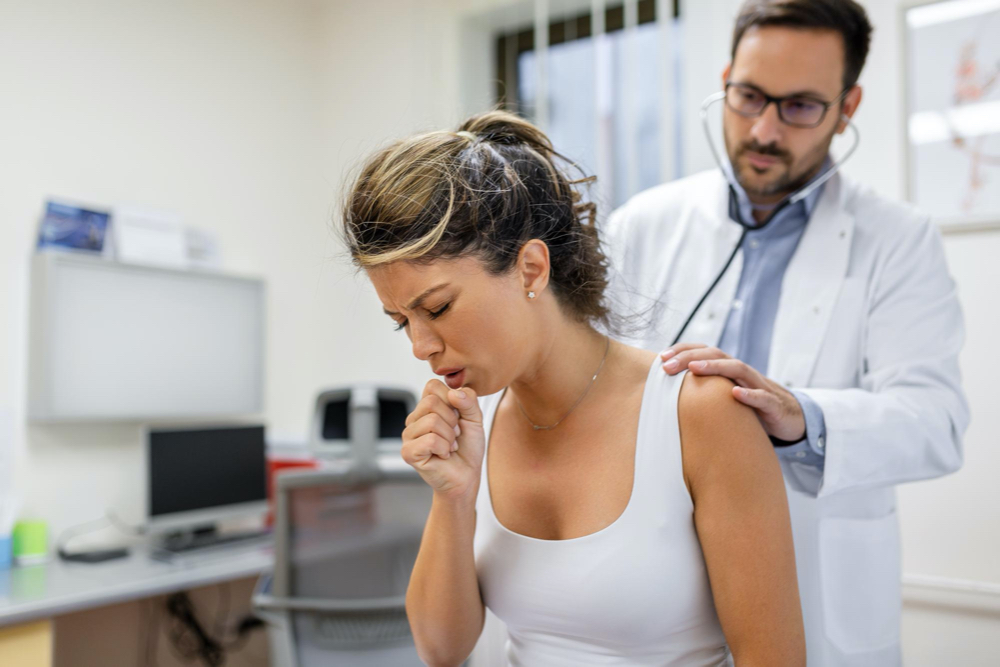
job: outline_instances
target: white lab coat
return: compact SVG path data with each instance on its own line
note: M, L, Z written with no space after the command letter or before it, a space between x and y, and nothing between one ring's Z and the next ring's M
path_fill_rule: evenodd
M962 462L962 438L970 417L960 383L958 356L964 337L962 315L937 228L913 209L886 200L838 175L828 181L784 276L766 376L808 394L823 410L827 434L824 472L792 460L782 461L788 492L810 667L863 666L887 667L900 664L900 548L894 484L937 477L957 470ZM603 230L612 264L612 298L638 328L625 340L655 352L665 350L738 241L742 229L728 218L728 186L718 171L710 171L640 193L612 215ZM742 250L683 336L682 342L718 343L742 270Z

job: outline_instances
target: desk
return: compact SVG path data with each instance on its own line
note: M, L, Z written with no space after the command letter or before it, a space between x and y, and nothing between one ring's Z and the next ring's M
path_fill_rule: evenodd
M225 551L186 556L178 562L167 563L152 559L147 548L136 547L127 558L97 564L71 563L54 560L41 564L0 570L0 664L16 664L6 661L5 647L10 646L12 650L24 650L26 632L33 647L45 644L45 633L49 635L49 645L53 630L52 619L57 616L245 578L254 577L270 569L273 563L272 547L240 545ZM53 659L35 651L32 661L18 660L17 665L48 667Z

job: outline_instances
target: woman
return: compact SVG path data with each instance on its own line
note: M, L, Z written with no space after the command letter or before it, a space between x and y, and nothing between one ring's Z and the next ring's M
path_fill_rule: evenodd
M387 313L409 337L415 354L444 379L429 382L404 431L402 455L434 490L432 506L405 602L419 655L428 665L458 665L470 655L480 635L487 606L508 625L507 659L511 665L721 665L734 658L736 665L804 665L805 651L791 534L782 477L772 447L752 411L734 400L728 379L664 374L654 354L611 341L594 327L610 325L605 303L606 264L588 208L560 169L550 142L537 128L509 113L492 112L469 119L457 132L433 132L395 143L368 160L349 193L344 212L346 240L354 261L366 270Z

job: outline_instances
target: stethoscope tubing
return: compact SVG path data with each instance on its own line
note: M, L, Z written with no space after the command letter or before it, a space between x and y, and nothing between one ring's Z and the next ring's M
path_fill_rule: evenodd
M712 105L723 100L726 92L722 91L708 96L701 105L700 112L703 129L714 160L727 182L729 193L729 214L731 219L743 228L739 239L724 265L688 316L670 346L676 345L700 309L726 273L743 243L749 230L754 229L761 229L771 222L785 207L804 199L834 176L857 149L860 142L860 132L848 116L842 114L842 118L854 135L854 140L849 150L823 174L805 186L787 196L774 206L766 220L756 226L746 222L742 217L733 177L723 161L713 139L708 119L708 111Z

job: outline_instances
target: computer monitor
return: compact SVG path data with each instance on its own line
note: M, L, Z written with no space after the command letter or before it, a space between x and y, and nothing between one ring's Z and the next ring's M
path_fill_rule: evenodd
M183 531L212 527L218 520L267 512L266 481L265 431L264 426L234 426L176 430L148 430L147 445L147 498L146 517L148 529L154 532Z

